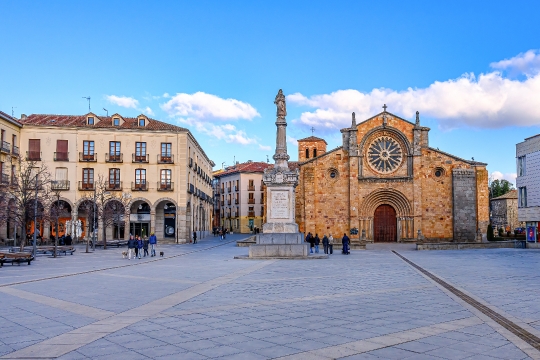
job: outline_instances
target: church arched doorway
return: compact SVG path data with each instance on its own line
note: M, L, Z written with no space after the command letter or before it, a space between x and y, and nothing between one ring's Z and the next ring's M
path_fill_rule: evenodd
M396 212L394 208L389 205L384 204L377 207L374 214L373 231L374 229L374 242L397 242L397 221Z

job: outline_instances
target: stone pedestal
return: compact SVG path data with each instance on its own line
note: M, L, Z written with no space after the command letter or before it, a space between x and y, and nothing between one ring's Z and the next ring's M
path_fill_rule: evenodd
M263 258L276 257L282 258L307 257L309 253L309 245L304 242L303 235L302 233L271 233L267 234L259 234L256 238L256 244L249 246L249 258L255 258L259 257Z

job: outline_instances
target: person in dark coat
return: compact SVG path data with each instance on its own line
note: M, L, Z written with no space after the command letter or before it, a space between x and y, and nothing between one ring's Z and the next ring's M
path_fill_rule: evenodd
M137 248L138 258L141 259L141 252L142 254L144 244L143 241L140 236L137 236Z
M325 233L322 240L322 241L324 249L324 253L327 254L329 253L329 240Z
M315 253L319 253L320 237L319 239L318 234L316 234L314 238L315 252Z
M136 241L133 236L134 235L130 235L128 242L128 259L131 260L131 257L133 253L136 248L137 244L136 245Z
M144 252L143 256L146 257L148 254L149 241L148 239L144 239L143 242L143 248Z
M342 253L345 254L350 254L349 248L350 240L346 234L344 232L344 235L342 239L343 248Z
M194 244L197 243L197 235L196 231L193 231L193 242Z
M72 239L71 235L68 234L65 238L65 244L69 246L73 245L72 244Z
M309 243L310 245L310 253L313 253L314 241L312 234L309 231L307 235L305 241Z
M149 239L149 243L151 247L151 256L156 256L156 250L155 250L157 242L157 238L154 233L151 233L151 235Z

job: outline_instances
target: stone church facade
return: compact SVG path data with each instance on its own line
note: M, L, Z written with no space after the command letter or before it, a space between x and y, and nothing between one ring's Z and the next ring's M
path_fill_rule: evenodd
M298 141L300 182L296 190L296 219L301 231L329 235L340 238L346 233L351 237L353 248L363 240L368 242L445 241L480 241L485 235L489 221L488 175L485 163L462 159L429 146L429 128L421 126L418 112L415 124L388 112L384 111L358 124L353 113L351 128L341 129L343 145L327 152L325 140L312 136Z

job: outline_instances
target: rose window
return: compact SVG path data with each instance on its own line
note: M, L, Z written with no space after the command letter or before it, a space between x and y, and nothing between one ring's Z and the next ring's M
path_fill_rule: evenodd
M372 169L380 173L390 173L396 170L402 162L402 151L398 142L392 138L387 136L383 136L376 139L369 145L367 155L368 162Z

